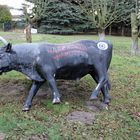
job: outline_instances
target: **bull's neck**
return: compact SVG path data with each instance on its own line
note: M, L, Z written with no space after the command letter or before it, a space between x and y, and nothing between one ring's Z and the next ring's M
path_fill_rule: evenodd
M10 63L11 61L9 69L10 68L12 70L17 70L18 68L18 64L17 55L16 54L12 54L10 57Z
M32 68L31 67L31 65L29 65L28 61L26 61L22 58L20 57L16 54L12 56L11 57L12 62L11 60L11 66L12 70L15 70L23 73L24 72L28 69Z

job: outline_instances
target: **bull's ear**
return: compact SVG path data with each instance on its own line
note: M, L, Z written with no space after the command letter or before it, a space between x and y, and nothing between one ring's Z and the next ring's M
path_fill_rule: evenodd
M8 43L6 47L6 52L11 52L12 44L10 43Z

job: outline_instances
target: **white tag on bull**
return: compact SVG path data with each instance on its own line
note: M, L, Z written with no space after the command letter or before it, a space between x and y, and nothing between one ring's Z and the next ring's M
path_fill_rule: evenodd
M107 50L108 48L108 44L104 42L99 42L97 45L97 47L101 50Z

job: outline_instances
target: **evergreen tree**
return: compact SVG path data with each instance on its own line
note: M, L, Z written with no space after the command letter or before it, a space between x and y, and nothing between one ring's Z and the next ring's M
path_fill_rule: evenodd
M52 2L51 0L47 6L48 7L43 7L45 8L43 13L38 21L39 32L42 33L66 34L70 34L79 32L83 32L91 30L94 27L92 22L89 22L87 17L82 13L78 5L74 3L69 1L65 1L59 0L60 1L54 0Z

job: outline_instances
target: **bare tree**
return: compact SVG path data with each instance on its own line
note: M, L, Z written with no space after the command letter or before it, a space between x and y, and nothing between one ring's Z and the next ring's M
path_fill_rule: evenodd
M32 41L31 30L31 26L32 22L31 21L30 14L28 14L26 6L24 6L23 9L25 20L26 21L25 25L26 23L25 27L26 41L29 43L33 42Z
M25 3L23 5L23 11L26 23L25 32L26 30L26 41L30 43L32 42L31 29L32 26L41 19L41 17L44 13L45 12L45 8L47 8L47 7L50 2L50 0L26 0L24 1L29 2L33 4L34 4L34 6L29 14L28 10L27 12L27 7L29 7L29 5Z
M105 29L110 26L113 22L120 22L128 19L129 17L130 19L130 10L132 6L131 7L130 3L126 1L128 0L83 0L82 2L78 2L78 3L80 6L82 11L87 14L88 17L91 22L95 25L98 30L99 39L102 40L105 38Z

